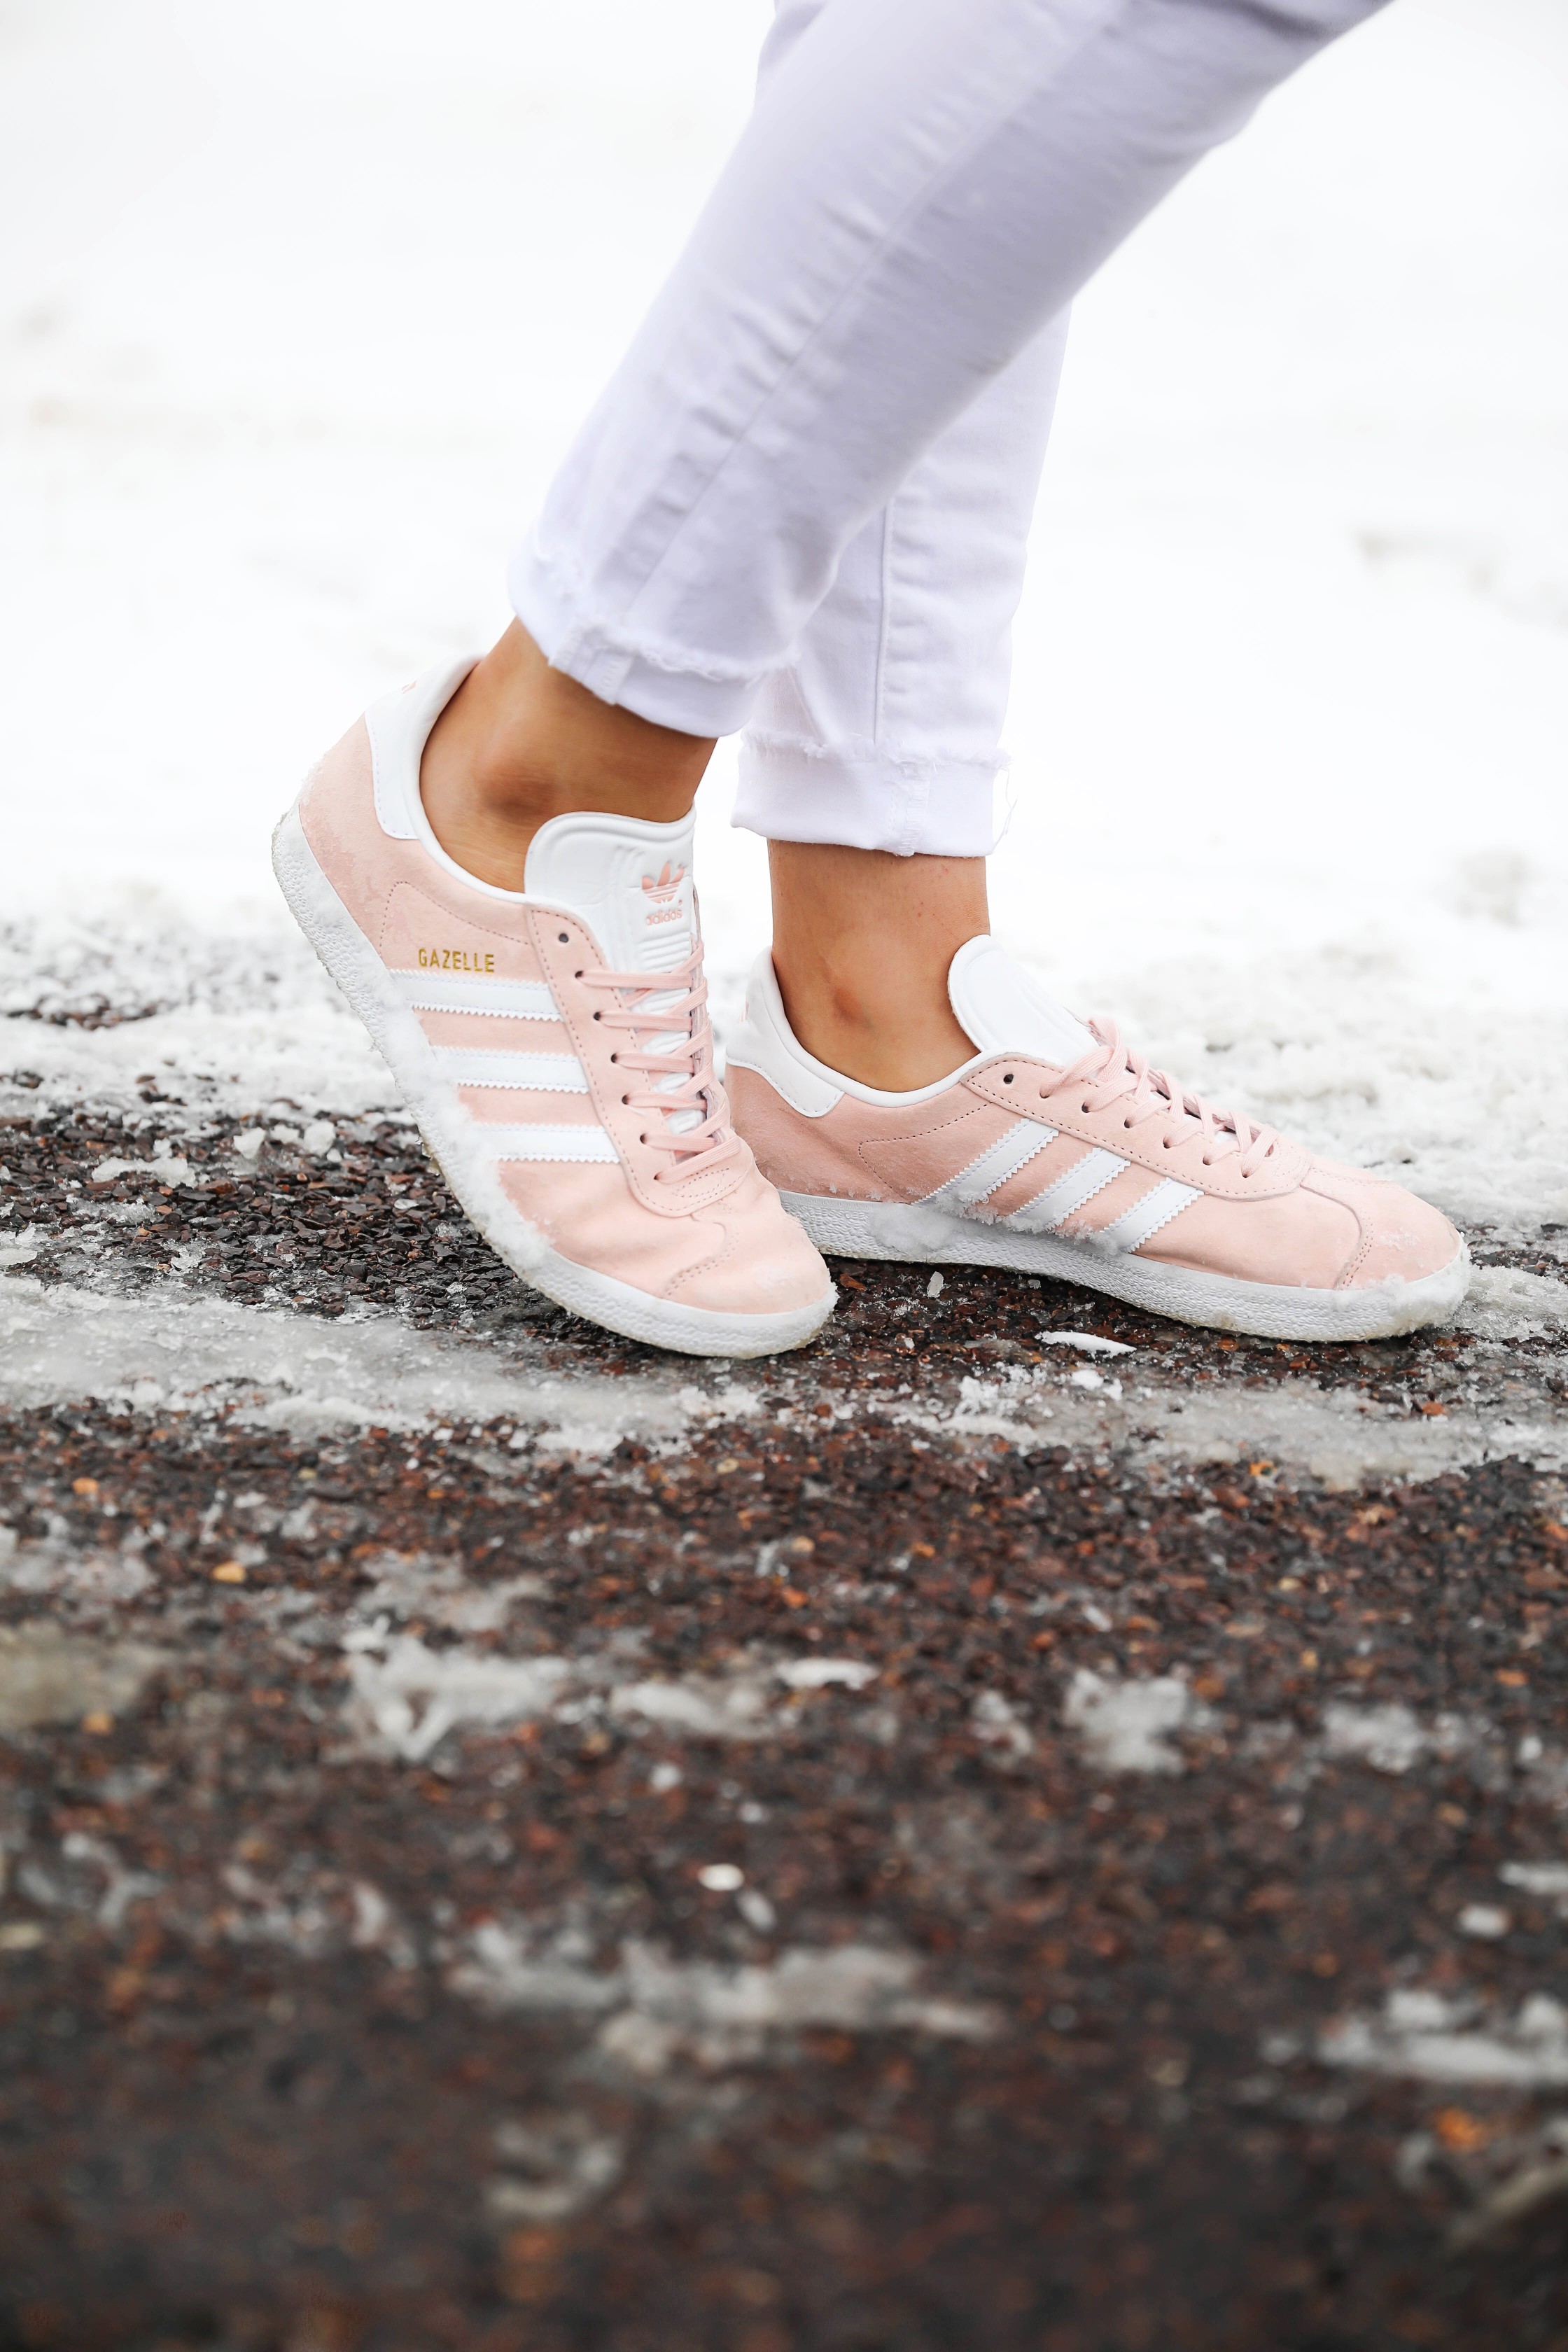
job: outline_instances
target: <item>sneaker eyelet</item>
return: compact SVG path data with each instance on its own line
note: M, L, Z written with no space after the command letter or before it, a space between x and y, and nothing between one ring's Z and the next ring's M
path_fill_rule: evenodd
M563 932L558 934L559 942L563 944L569 944L569 934Z
M598 1023L602 1018L602 1013L599 1010L595 1010L593 1013L592 1018L594 1022Z
M583 970L578 970L574 976L575 980L582 980L584 975Z
M1004 1075L1002 1081L1004 1085L1011 1086L1015 1081L1015 1073L1009 1072Z
M630 1099L629 1095L623 1095L621 1098L621 1103L623 1107L629 1107Z

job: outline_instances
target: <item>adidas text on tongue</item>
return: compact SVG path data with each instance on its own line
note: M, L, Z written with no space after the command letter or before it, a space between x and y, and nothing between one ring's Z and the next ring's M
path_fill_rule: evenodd
M1112 1023L1080 1023L988 939L976 939L954 956L948 989L956 1019L979 1049L952 1077L911 1094L889 1095L858 1085L815 1060L792 1034L768 956L751 973L745 1024L729 1048L728 1076L738 1129L816 1244L828 1254L1012 1268L1068 1280L1179 1320L1285 1339L1370 1339L1446 1320L1460 1304L1468 1280L1468 1253L1446 1217L1397 1185L1328 1160L1240 1113L1216 1109L1128 1047Z
M291 909L390 1065L454 1193L493 1247L522 1277L571 1311L629 1337L688 1353L746 1358L805 1343L831 1312L835 1292L822 1260L734 1130L714 1065L696 902L690 881L690 820L666 826L608 814L570 814L542 826L530 846L523 893L502 890L463 873L435 839L419 798L419 760L431 725L469 667L465 663L382 700L321 761L274 836L274 866Z

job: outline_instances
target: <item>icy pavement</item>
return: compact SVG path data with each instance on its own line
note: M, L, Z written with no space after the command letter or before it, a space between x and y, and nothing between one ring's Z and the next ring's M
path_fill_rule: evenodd
M435 1337L392 1318L331 1320L208 1298L170 1281L125 1297L65 1285L51 1287L15 1272L0 1278L0 1401L23 1410L87 1400L156 1417L193 1412L218 1414L237 1425L276 1426L304 1436L374 1426L450 1434L450 1423L504 1423L511 1445L534 1442L587 1454L606 1452L631 1438L671 1444L692 1425L744 1417L755 1405L754 1392L733 1381L696 1385L669 1371L613 1381L576 1368L568 1375L540 1370L538 1345L480 1344L458 1335Z
M1568 1465L1562 1398L1568 1362L1568 1281L1521 1264L1484 1263L1453 1326L1409 1343L1345 1349L1203 1340L1092 1300L1076 1321L1058 1286L1010 1281L1005 1314L989 1312L990 1284L958 1273L936 1293L894 1268L873 1335L852 1290L825 1349L746 1371L644 1358L563 1344L566 1322L509 1276L457 1214L411 1132L395 1116L234 1122L211 1110L192 1119L161 1101L126 1115L43 1109L16 1114L0 1182L0 1396L23 1408L90 1399L156 1416L192 1411L319 1434L340 1425L428 1431L506 1423L508 1442L605 1454L625 1438L672 1446L692 1427L745 1420L765 1407L780 1427L868 1418L931 1443L1110 1455L1171 1471L1209 1464L1344 1489L1373 1479L1424 1480L1489 1460L1520 1457L1546 1471ZM1557 1265L1556 1238L1538 1242L1534 1265Z
M677 1362L584 1328L517 1285L463 1223L395 1106L324 1093L260 1102L164 1071L139 1087L17 1086L0 1159L0 2107L27 2194L1 2200L0 2270L68 2340L95 2326L127 2231L159 2249L128 2308L163 2344L276 2326L379 2352L446 2327L510 2352L597 2334L630 2352L695 2340L716 2308L726 2347L885 2341L929 2322L975 2352L1033 2344L1043 2314L1080 2311L1065 2346L1204 2337L1206 2311L1264 2310L1268 2341L1440 2342L1482 2352L1559 2286L1554 2236L1568 2185L1561 1938L1567 1903L1568 1297L1554 1232L1473 1234L1483 1265L1453 1327L1344 1350L1218 1339L1027 1278L844 1264L838 1317L810 1351L745 1368ZM113 1000L16 1021L11 1035L124 1036ZM110 2076L117 2102L114 2154L89 2176L73 2154ZM670 2268L664 2232L701 2227L703 2268ZM1140 2339L1147 2262L1161 2265L1160 2336Z
M838 1315L812 1349L745 1367L675 1360L584 1328L517 1283L459 1216L389 1087L313 968L262 924L225 942L151 919L139 929L12 929L0 1154L0 2147L1 2312L45 2343L132 2326L142 2341L400 2350L406 2340L647 2352L705 2338L750 2352L904 2339L1031 2352L1048 2316L1066 2348L1205 2339L1211 2312L1263 2312L1269 2343L1424 2341L1487 2352L1560 2286L1554 2238L1568 2189L1561 1937L1568 1899L1568 1273L1553 1193L1521 1160L1506 1213L1471 1226L1475 1283L1450 1327L1344 1349L1217 1338L1025 1276L842 1264ZM1452 1166L1478 1192L1524 1098ZM112 2081L115 2148L90 2172L76 2158ZM1405 1175L1426 1162L1407 1094L1384 1155ZM130 2238L158 2249L128 2303L105 2301ZM669 2265L668 2231L703 2232L702 2266ZM1432 1133L1461 1080L1434 1061Z

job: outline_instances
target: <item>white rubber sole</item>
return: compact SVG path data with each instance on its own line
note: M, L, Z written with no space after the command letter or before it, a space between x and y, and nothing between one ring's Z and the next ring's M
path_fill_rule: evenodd
M725 1314L663 1300L561 1255L505 1196L494 1168L475 1154L468 1123L445 1081L416 1014L388 985L385 967L320 867L305 836L296 804L278 824L271 842L274 872L291 913L393 1072L428 1148L465 1213L516 1275L570 1312L626 1337L684 1355L746 1359L783 1352L805 1345L829 1318L837 1295L831 1286L820 1301L777 1315Z
M1288 1340L1357 1341L1394 1336L1449 1319L1464 1298L1470 1276L1470 1258L1464 1242L1447 1267L1412 1282L1390 1281L1347 1291L1259 1284L1109 1253L1052 1234L1026 1235L917 1205L858 1202L784 1192L782 1200L825 1255L1000 1267L1079 1284L1163 1317L1198 1326Z

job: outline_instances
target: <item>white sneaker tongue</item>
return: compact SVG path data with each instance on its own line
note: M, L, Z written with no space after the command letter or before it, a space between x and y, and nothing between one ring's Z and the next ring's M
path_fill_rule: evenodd
M611 971L658 973L673 970L688 959L699 935L692 873L694 817L662 826L613 814L573 814L550 821L533 836L525 867L525 894L569 909L588 925ZM689 1028L684 1020L676 1028L644 1038L655 1051L679 1052L689 1045ZM701 1112L687 1108L665 1114L669 1129L681 1133L701 1124ZM640 1010L656 1017L682 1001L679 992L643 998ZM655 1093L677 1092L686 1081L675 1074L645 1081Z
M950 1001L957 1021L980 1052L1032 1055L1058 1068L1069 1066L1095 1045L1094 1036L1081 1022L1050 998L1034 976L1006 955L988 935L969 940L952 961L948 983Z
M697 916L691 873L694 817L674 824L655 824L610 814L573 814L550 821L535 835L526 860L525 894L570 909L589 926L611 971L656 972L673 969L689 958L697 937Z

